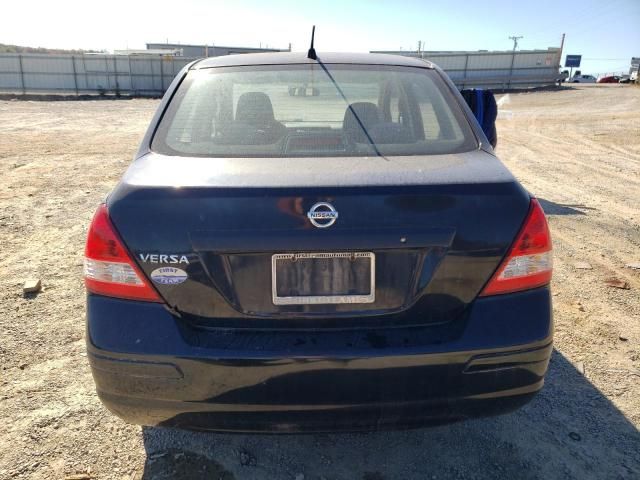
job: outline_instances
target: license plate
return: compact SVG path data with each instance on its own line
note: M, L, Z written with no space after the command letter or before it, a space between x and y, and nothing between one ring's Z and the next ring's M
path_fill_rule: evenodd
M338 253L296 253L274 254L272 258L272 288L273 304L278 305L333 304L373 303L375 299L375 254L371 252L342 252Z

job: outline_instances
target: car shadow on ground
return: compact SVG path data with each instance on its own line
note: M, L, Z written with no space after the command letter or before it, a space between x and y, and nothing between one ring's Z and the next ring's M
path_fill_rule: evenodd
M137 477L145 480L180 479L293 479L316 480L352 479L365 480L418 479L577 478L640 478L640 433L628 419L558 351L554 351L545 388L528 405L511 414L424 429L353 434L262 435L197 433L165 428L143 428L143 439L147 457L143 472Z
M537 198L544 211L548 215L585 215L587 214L583 211L596 210L594 207L590 207L583 204L566 204L558 203L547 200L541 198Z

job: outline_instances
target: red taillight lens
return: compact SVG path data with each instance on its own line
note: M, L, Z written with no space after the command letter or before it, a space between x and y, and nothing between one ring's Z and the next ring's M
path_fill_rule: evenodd
M162 301L155 289L151 286L133 261L110 221L106 205L101 204L94 216L88 234L85 251L84 274L86 289L93 293L115 297L158 302Z
M550 234L544 211L536 199L532 199L527 217L523 226L509 252L482 292L481 296L500 294L535 288L549 283L552 275L552 246Z

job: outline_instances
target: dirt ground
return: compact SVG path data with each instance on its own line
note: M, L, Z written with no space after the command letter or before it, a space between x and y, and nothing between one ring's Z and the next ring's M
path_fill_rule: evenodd
M342 479L384 480L417 478L442 479L640 478L640 270L626 265L640 263L640 88L626 85L598 85L543 92L512 94L501 100L498 154L529 190L539 197L549 217L554 240L555 270L553 283L556 329L554 354L544 391L523 409L509 415L420 430L361 434L284 436L203 434L127 425L104 409L96 396L84 349L84 294L81 276L85 229L96 207L127 167L158 100L139 100L56 102L0 101L0 479L60 479L83 472L96 479ZM23 297L22 282L30 278L42 278L44 289L39 295ZM612 288L604 282L611 277L627 283L629 289Z

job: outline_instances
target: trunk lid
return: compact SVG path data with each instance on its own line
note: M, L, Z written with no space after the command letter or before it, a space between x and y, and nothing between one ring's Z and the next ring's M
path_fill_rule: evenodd
M473 300L491 276L519 230L529 208L529 196L495 157L480 150L463 154L420 157L210 159L173 157L149 154L135 161L108 200L110 217L144 273L151 278L158 277L158 268L178 268L188 275L182 283L153 283L171 308L194 321L219 326L263 328L329 326L339 328L364 325L432 323L456 319ZM272 295L272 255L304 252L372 252L375 256L375 301L368 303L289 305L275 304ZM318 202L328 202L340 213L334 225L327 228L314 227L306 214Z

